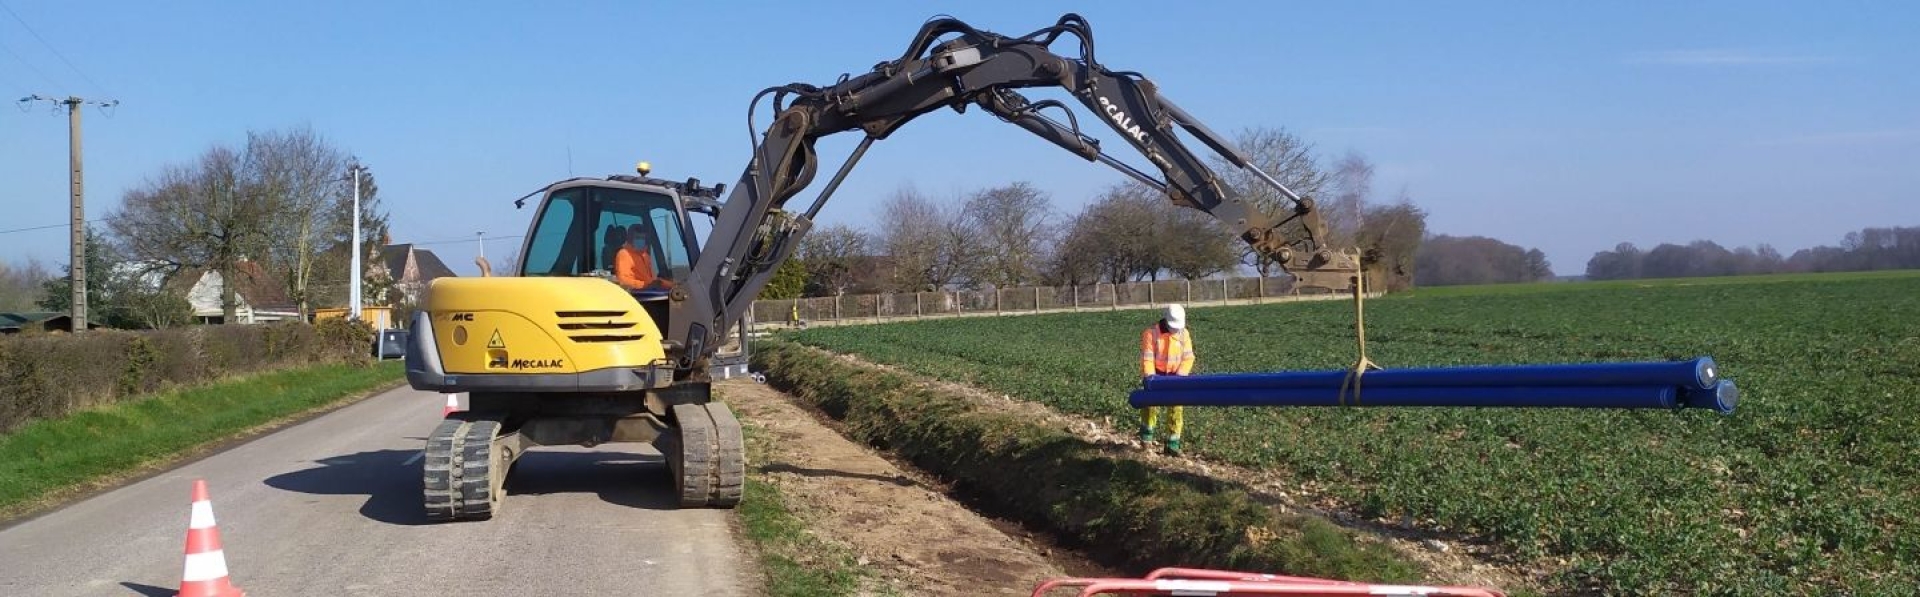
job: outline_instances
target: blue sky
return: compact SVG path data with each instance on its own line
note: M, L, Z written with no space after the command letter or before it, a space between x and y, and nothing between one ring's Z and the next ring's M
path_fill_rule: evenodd
M1354 149L1376 162L1378 199L1405 193L1428 210L1437 233L1486 235L1546 251L1560 274L1580 273L1590 254L1624 240L1646 245L1705 238L1731 246L1768 242L1785 251L1827 243L1863 226L1920 225L1920 7L1911 3L1491 3L1101 2L1075 6L1043 2L875 3L389 3L94 2L1 0L17 17L0 10L0 98L38 93L119 99L112 116L90 110L85 125L90 218L108 213L123 192L170 163L189 160L213 143L239 143L247 130L309 125L362 158L378 176L398 242L426 242L458 269L469 270L476 231L495 239L523 234L527 216L509 201L556 178L627 172L635 160L651 160L658 175L733 182L747 158L746 102L762 87L798 81L823 84L897 55L925 18L942 11L1003 34L1026 33L1074 10L1092 21L1103 63L1152 76L1167 95L1222 132L1257 126L1286 127L1331 156ZM1050 191L1058 211L1069 214L1121 175L1080 160L984 114L929 114L876 146L821 216L823 221L866 225L883 196L906 183L937 195L1024 179ZM66 122L41 106L0 111L0 231L66 220ZM0 232L0 260L65 262L65 231ZM517 240L495 240L485 247L496 263L515 250ZM831 166L855 139L822 144Z

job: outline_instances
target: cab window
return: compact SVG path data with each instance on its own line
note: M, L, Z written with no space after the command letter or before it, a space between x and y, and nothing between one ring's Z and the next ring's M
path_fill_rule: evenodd
M554 192L546 202L526 246L522 276L572 276L611 272L619 251L628 244L631 227L637 224L646 232L634 245L650 254L656 277L671 279L683 277L690 264L680 213L669 195L628 189L593 187L573 187Z
M575 206L581 199L581 188L558 191L546 202L532 236L526 244L526 254L522 261L522 275L533 276L574 276L579 255L579 242L568 242L574 235L570 233L575 227L575 221L580 212Z
M598 211L594 226L597 232L593 252L598 256L597 269L611 271L615 258L622 246L631 243L650 254L658 277L673 279L683 276L689 264L679 214L669 196L625 189L601 188L595 190ZM641 238L629 239L629 232L636 223L646 232Z

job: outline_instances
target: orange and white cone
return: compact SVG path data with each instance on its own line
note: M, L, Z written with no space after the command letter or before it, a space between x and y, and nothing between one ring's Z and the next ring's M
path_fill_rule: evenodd
M449 393L444 395L446 400L443 410L443 418L461 410L459 404L459 399L458 394Z
M244 592L231 584L205 481L196 479L193 485L190 523L186 539L184 569L178 597L244 597Z

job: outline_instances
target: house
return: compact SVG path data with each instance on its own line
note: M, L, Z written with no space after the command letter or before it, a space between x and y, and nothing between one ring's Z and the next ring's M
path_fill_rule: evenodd
M390 297L395 302L410 304L420 304L431 281L438 278L457 276L454 272L430 250L417 248L414 244L392 244L382 248L376 260L376 267L383 267L393 281L393 288L400 296Z
M23 332L44 331L50 332L55 331L68 332L72 330L70 313L61 312L35 311L37 312L0 312L0 334L14 334ZM90 316L87 329L97 329L101 326L92 320Z
M298 318L298 307L287 297L284 287L271 277L259 263L254 261L242 261L236 265L236 323L244 324L273 322ZM185 295L192 309L195 323L224 323L223 299L224 281L222 273L217 270L184 270L178 280L193 280Z

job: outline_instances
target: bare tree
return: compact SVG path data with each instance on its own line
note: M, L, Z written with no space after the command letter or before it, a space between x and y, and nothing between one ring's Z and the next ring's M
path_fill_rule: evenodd
M226 321L233 322L237 311L238 264L265 253L268 225L274 205L247 184L247 157L226 147L217 146L207 149L193 165L167 167L160 175L127 192L120 209L109 215L109 228L133 259L163 263L175 269L190 267L218 271L223 279L222 308Z
M1156 230L1156 209L1167 202L1159 193L1138 184L1127 183L1110 186L1077 215L1056 249L1055 271L1065 268L1080 274L1091 272L1094 280L1104 279L1110 283L1124 283L1135 279L1154 277L1163 267L1163 253L1156 248L1161 237Z
M305 312L313 302L345 297L352 214L349 183L342 176L352 161L311 130L302 128L283 132L251 133L243 151L223 146L210 147L194 163L169 166L126 194L121 208L109 215L109 228L129 258L174 271L191 267L221 274L223 313L229 322L237 315L239 277L258 269L237 267L248 260L263 263L271 275L282 278L290 295ZM370 176L363 176L362 210L369 243L357 250L378 247L386 232L385 217Z
M1044 279L1047 284L1077 287L1098 282L1102 274L1104 244L1097 228L1096 214L1090 206L1071 218L1062 226L1046 264Z
M1641 268L1644 251L1631 243L1622 242L1611 251L1601 251L1592 256L1587 263L1585 272L1588 279L1599 280L1635 279L1641 277Z
M30 258L23 264L10 264L0 261L0 311L23 311L32 309L40 296L43 284L53 276L43 263Z
M891 263L890 285L897 291L920 291L944 288L964 281L964 274L970 270L974 255L967 230L955 209L935 201L911 186L903 186L887 199L882 208L878 244Z
M1001 287L1018 286L1037 282L1043 267L1042 259L1052 236L1050 202L1046 193L1023 181L978 191L970 196L964 207L965 221L971 237L970 246L976 250L978 259L968 277L973 283Z
M808 295L821 296L826 295L837 296L848 292L863 273L860 268L870 257L871 238L866 233L844 224L835 224L810 231L804 236L795 256L804 266L806 273L806 291Z
M1240 263L1243 243L1216 220L1203 212L1162 202L1154 202L1150 213L1154 232L1151 250L1156 265L1179 277L1186 279L1197 279L1232 270Z
M247 148L250 181L262 198L275 206L269 223L268 245L274 272L282 279L288 294L302 316L308 313L312 296L310 285L323 245L339 231L327 229L340 221L329 210L341 203L340 199L351 191L351 181L347 179L343 154L311 129L303 127L282 132L250 133Z
M1300 195L1318 197L1327 189L1329 175L1321 169L1312 151L1312 146L1283 129L1262 127L1243 130L1236 138L1236 145L1249 156L1253 164ZM1275 222L1280 221L1294 208L1289 200L1256 176L1217 158L1213 164L1227 189ZM1276 272L1279 264L1243 245L1240 249L1242 260L1265 276Z
M1415 258L1415 282L1421 286L1507 283L1539 281L1551 277L1552 272L1544 253L1537 249L1529 249L1482 236L1460 237L1436 235L1424 239Z
M1357 243L1369 257L1371 270L1385 276L1383 289L1390 290L1405 288L1411 284L1418 250L1426 234L1426 212L1413 203L1404 192L1396 203L1369 207L1358 230Z
M1355 246L1362 215L1368 207L1367 200L1371 196L1374 167L1365 156L1354 151L1349 151L1334 163L1329 173L1323 197L1316 203L1321 209L1330 237L1324 240L1337 250Z

